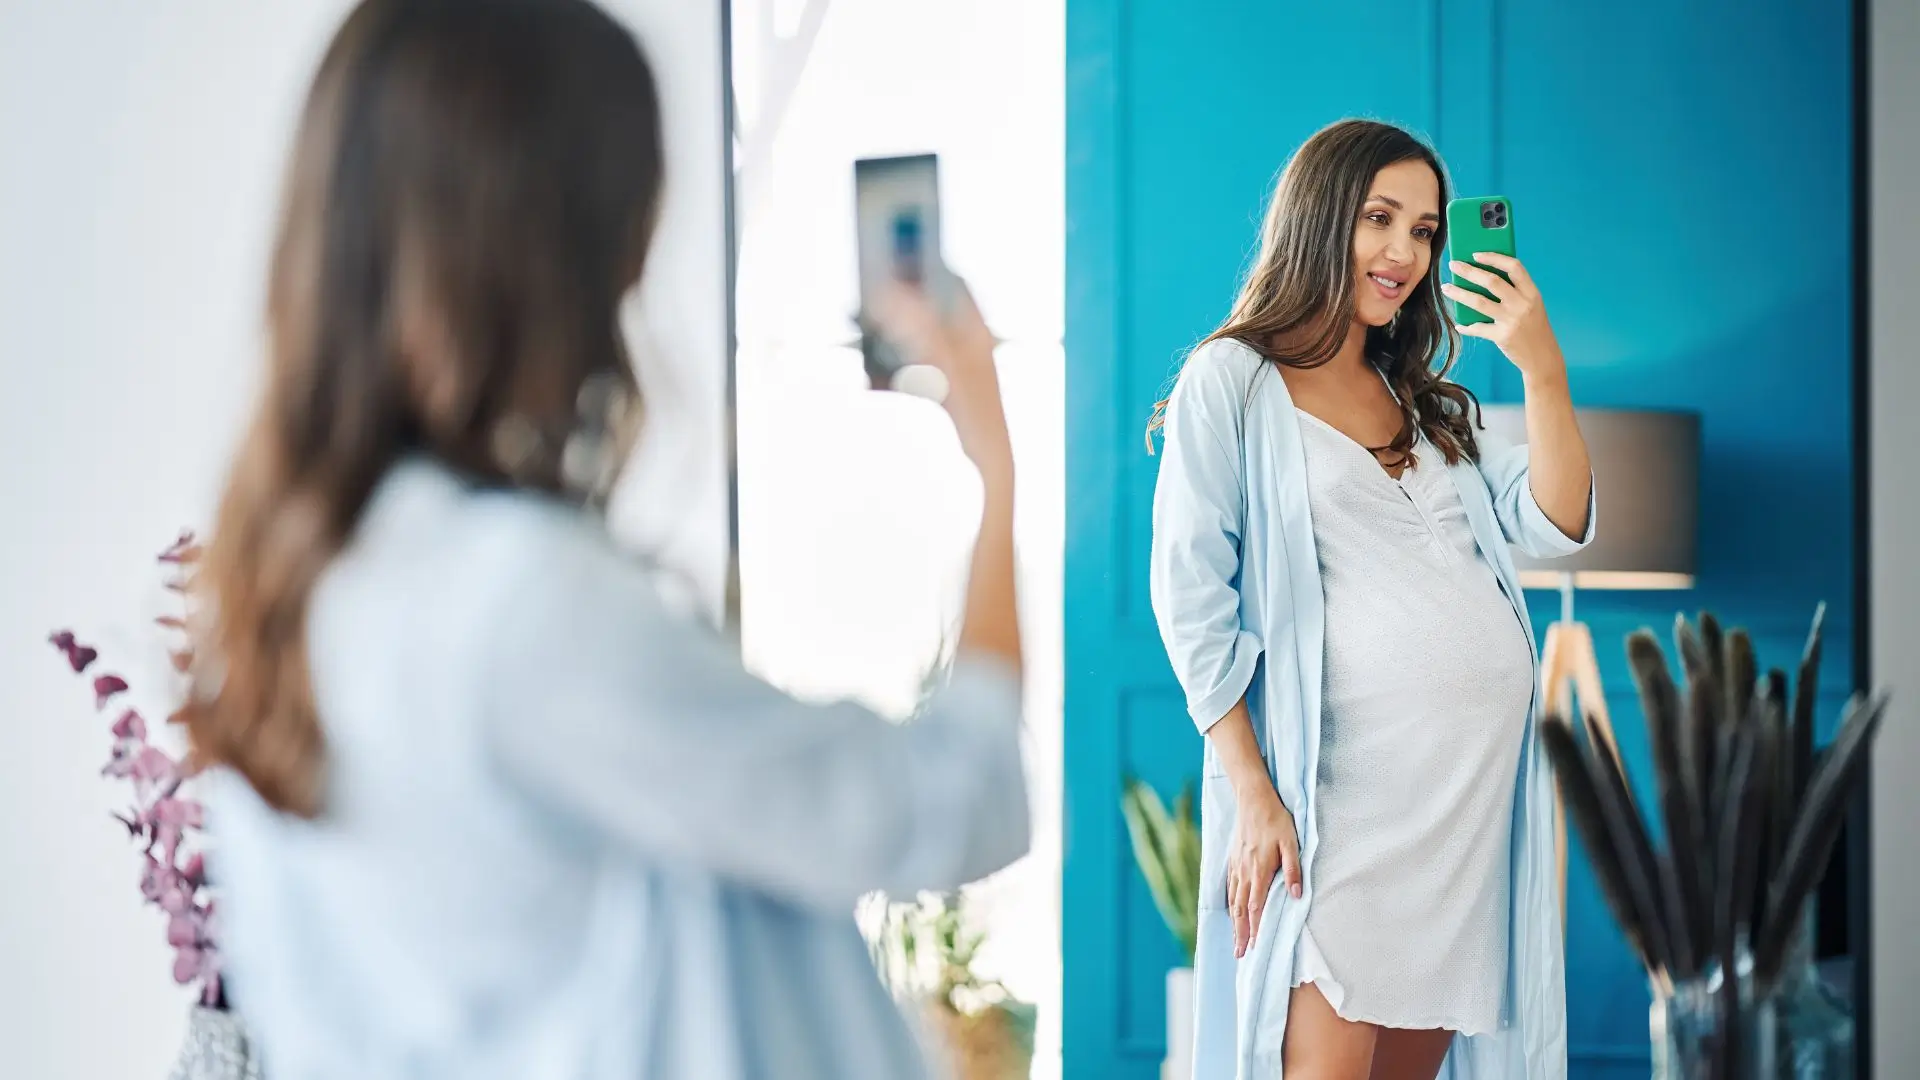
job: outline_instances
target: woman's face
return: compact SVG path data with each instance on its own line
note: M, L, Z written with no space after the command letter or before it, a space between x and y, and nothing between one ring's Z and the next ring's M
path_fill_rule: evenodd
M1433 246L1440 226L1439 181L1433 170L1422 160L1408 160L1385 167L1376 174L1354 227L1355 307L1357 321L1370 326L1386 326L1421 282L1435 256Z

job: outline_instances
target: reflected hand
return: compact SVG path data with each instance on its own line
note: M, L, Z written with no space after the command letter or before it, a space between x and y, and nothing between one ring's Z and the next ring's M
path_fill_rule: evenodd
M982 471L1011 469L1011 451L994 356L996 342L963 282L955 278L953 310L945 316L922 289L894 282L877 297L873 317L883 336L900 348L911 363L928 365L939 370L948 382L943 404L953 421L962 448Z

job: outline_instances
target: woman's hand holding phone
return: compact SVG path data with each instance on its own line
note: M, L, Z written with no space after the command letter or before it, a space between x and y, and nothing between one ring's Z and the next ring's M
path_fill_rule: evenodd
M990 482L1002 474L1011 477L1012 455L994 359L995 340L963 282L954 279L952 311L943 317L938 305L921 289L901 283L890 284L877 298L873 316L883 335L904 353L910 364L929 366L939 371L947 383L943 403L952 419L963 450Z
M1588 535L1593 487L1591 459L1571 400L1566 364L1537 287L1518 258L1497 253L1476 253L1473 260L1498 270L1512 280L1457 260L1450 265L1456 277L1488 289L1493 300L1451 283L1442 286L1446 296L1489 317L1492 321L1460 326L1461 334L1493 340L1523 376L1530 462L1529 489L1544 514L1572 540Z
M994 360L995 341L963 283L954 279L951 309L946 313L920 288L894 281L877 295L872 317L884 336L913 364L937 369L948 383L942 401L953 422L962 449L980 470L984 492L982 512L969 575L965 608L955 653L991 656L1018 674L1024 667L1017 611L1013 538L1013 458Z
M1494 295L1492 300L1450 282L1440 286L1445 296L1493 320L1460 325L1462 335L1492 340L1528 381L1565 378L1565 363L1538 289L1520 259L1500 253L1480 252L1473 254L1474 261L1503 272L1505 277L1461 260L1451 261L1450 268L1455 277L1475 283Z

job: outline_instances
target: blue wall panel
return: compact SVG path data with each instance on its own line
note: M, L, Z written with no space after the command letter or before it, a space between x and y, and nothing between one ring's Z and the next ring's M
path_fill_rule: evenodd
M1693 593L1584 594L1580 614L1594 628L1628 767L1647 780L1646 742L1618 644L1625 632L1704 606L1753 629L1767 663L1792 661L1815 602L1830 603L1825 718L1836 716L1851 670L1850 294L1852 287L1849 8L1806 0L1743 6L1737 19L1702 6L1567 0L1549 5L1476 0L1395 0L1365 5L1207 0L1068 0L1067 251L1066 875L1063 887L1066 1073L1071 1080L1156 1076L1162 1041L1161 976L1176 954L1131 866L1117 803L1120 775L1135 771L1169 792L1198 773L1199 747L1154 634L1144 583L1155 460L1143 453L1142 423L1182 352L1222 318L1255 244L1263 204L1285 156L1317 127L1347 114L1401 121L1435 140L1460 190L1513 197L1522 253L1541 284L1569 359L1576 398L1582 405L1697 409L1703 416L1701 575ZM1644 1076L1646 989L1576 855L1569 898L1570 1035L1578 1077ZM1489 401L1516 400L1520 385L1502 358L1476 343L1458 374ZM1536 596L1541 626L1556 605Z

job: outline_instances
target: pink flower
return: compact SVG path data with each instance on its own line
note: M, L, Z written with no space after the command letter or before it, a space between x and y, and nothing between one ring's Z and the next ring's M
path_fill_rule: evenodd
M205 862L200 852L182 852L191 832L205 827L202 804L180 792L193 769L148 742L148 724L137 710L122 709L110 729L113 740L111 755L102 772L107 776L131 781L135 797L129 811L110 815L141 845L142 867L139 884L141 896L166 914L166 939L175 952L173 974L178 983L200 983L199 996L204 1006L226 1009L213 900L209 895ZM164 586L180 593L190 592L192 567L203 555L192 532L184 530L158 561L174 568ZM76 674L85 674L100 658L97 650L80 642L70 630L52 632L48 639ZM116 674L101 674L90 679L98 711L129 690L128 681ZM169 650L174 668L185 673L193 665L192 641ZM189 620L184 613L156 618L159 627L184 634L189 632ZM167 718L173 723L184 717L184 707Z
M200 976L203 981L201 1001L205 1007L226 1009L223 988L223 955L217 947L209 942L200 949Z
M144 719L135 711L130 709L124 713L111 729L111 733L118 739L144 741L148 735Z
M179 764L159 748L135 740L127 739L116 742L112 756L101 772L106 776L133 780L137 800L144 801L152 798L155 792L168 790L177 786L180 775Z
M176 872L164 866L149 853L144 856L145 864L140 885L142 896L149 902L157 903L169 877Z
M173 544L158 556L158 562L175 565L185 565L197 562L202 553L202 549L195 541L195 533L190 530L183 530Z
M103 708L113 697L128 690L128 684L124 679L116 675L102 675L95 679L93 685L97 709Z
M155 801L144 816L150 824L153 840L162 850L162 861L171 868L186 828L203 828L203 813L201 804L193 800L171 797L163 797ZM194 886L188 885L189 894Z
M95 649L79 644L71 631L60 631L51 635L49 639L54 646L65 654L68 663L75 673L81 673L97 659L99 653Z
M202 975L206 967L206 955L200 948L190 945L177 949L173 972L176 983L184 985L191 983Z
M200 935L191 911L173 913L168 922L167 943L175 949L197 945Z

